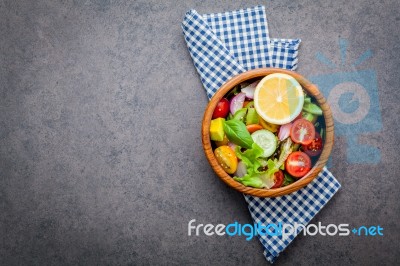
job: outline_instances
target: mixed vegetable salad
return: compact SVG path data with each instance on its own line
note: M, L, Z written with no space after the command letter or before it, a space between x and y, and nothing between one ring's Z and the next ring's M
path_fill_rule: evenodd
M257 106L255 95L256 88L261 79L243 83L232 89L218 104L213 113L210 129L210 137L213 142L214 154L221 167L237 181L246 186L257 188L273 189L289 185L307 174L323 150L324 128L324 121L321 108L316 103L314 99L306 94L302 89L300 112L296 117L290 118L290 122L280 125L268 122L260 116L260 110Z

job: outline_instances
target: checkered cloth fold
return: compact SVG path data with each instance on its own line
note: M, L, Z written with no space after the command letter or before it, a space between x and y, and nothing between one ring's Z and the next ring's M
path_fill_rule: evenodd
M188 11L182 23L182 28L189 51L209 98L228 80L232 77L247 70L264 67L275 67L293 70L297 67L297 60L298 48L301 41L297 39L273 39L269 38L268 26L264 6L256 6L256 7L221 13L200 15L194 10ZM261 198L244 195L252 218L255 224L261 223L265 225L273 223L292 224L299 223L306 225L333 196L340 187L339 183L325 167L322 172L307 186L291 194L274 198ZM259 239L264 247L264 255L271 264L279 255L301 231L284 239L280 236L258 235Z

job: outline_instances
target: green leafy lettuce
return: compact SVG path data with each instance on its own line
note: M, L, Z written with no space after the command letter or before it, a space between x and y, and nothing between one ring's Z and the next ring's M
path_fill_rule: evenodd
M274 184L274 180L273 176L275 172L271 169L275 169L274 163L271 159L266 162L264 161L266 160L260 157L263 155L263 149L253 142L251 149L248 149L243 152L241 151L241 147L236 148L235 152L238 158L246 165L247 171L246 175L242 177L234 177L234 181L235 180L243 184L243 185L258 188L271 188ZM269 170L263 170L264 165L269 167Z
M274 160L270 159L266 160L267 159L261 157L263 154L263 149L253 142L251 149L248 149L243 152L241 151L241 147L237 147L235 151L238 158L246 165L247 171L246 175L242 177L234 177L234 181L235 180L243 184L243 185L258 188L270 188L275 184L274 178L274 174L278 171L283 167L284 163L288 156L292 151L292 142L289 137L287 141L286 139L281 145L281 150L279 158ZM287 183L291 181L292 180L287 180Z

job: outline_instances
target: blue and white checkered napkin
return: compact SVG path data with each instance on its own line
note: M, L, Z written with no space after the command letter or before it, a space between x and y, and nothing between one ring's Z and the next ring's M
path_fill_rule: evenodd
M297 56L300 39L270 39L268 31L268 26L264 6L257 6L252 8L223 13L200 15L194 9L187 12L182 24L183 31L188 48L209 98L230 78L247 70L264 67L275 67L293 70L297 67ZM269 224L273 223L292 224L299 223L306 225L332 197L340 187L339 183L325 167L322 172L307 186L291 194L274 198L261 198L245 195L249 210L255 223ZM284 239L280 236L258 236L264 247L264 254L267 260L272 263L297 235L297 233Z

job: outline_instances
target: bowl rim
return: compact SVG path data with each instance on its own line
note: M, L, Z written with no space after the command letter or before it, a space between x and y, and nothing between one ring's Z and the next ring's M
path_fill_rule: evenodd
M260 197L275 197L285 195L298 190L307 185L321 172L327 161L332 150L334 139L334 125L332 113L328 103L316 85L312 83L301 75L293 71L276 68L258 68L241 73L233 77L220 87L209 102L205 110L202 122L202 141L203 147L206 157L214 171L222 181L239 192L250 195ZM305 176L293 183L284 187L273 189L263 189L247 187L236 181L228 174L227 174L218 163L213 152L211 142L209 130L213 112L219 101L235 86L247 80L268 75L274 73L282 73L290 75L297 80L305 91L310 95L314 97L323 111L323 115L325 120L325 140L323 150L319 158L313 167Z

